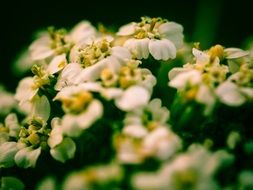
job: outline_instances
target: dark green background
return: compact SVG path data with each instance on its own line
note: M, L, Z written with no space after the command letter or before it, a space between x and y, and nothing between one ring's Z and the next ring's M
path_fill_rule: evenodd
M241 46L243 41L248 37L253 34L253 9L249 1L243 0L238 1L220 0L207 1L201 0L179 0L173 1L167 0L140 1L136 0L106 1L85 0L81 1L72 0L66 1L55 1L49 0L28 2L24 0L22 1L14 1L2 2L0 14L1 14L0 43L0 83L7 85L7 89L14 89L19 79L14 76L10 69L10 65L14 60L20 50L31 43L32 39L32 34L37 30L52 25L59 27L70 27L83 19L90 20L95 26L99 22L109 25L119 26L132 21L138 21L139 17L144 15L151 16L159 16L181 23L184 27L184 31L187 41L200 41L204 49L213 44L218 43L227 46Z

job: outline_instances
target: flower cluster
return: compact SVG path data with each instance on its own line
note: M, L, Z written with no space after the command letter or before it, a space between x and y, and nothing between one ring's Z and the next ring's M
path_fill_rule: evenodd
M87 21L80 22L70 30L51 27L38 33L35 40L14 65L18 72L25 77L20 80L15 93L7 92L2 86L0 90L0 189L63 189L67 190L78 189L161 189L172 190L194 189L198 190L239 189L253 188L253 169L251 160L241 163L242 159L247 159L253 156L253 145L252 130L248 123L253 121L251 117L253 97L253 58L251 50L246 51L238 48L226 48L220 45L216 45L207 50L201 50L198 44L191 45L184 42L183 27L179 24L160 18L142 17L140 22L132 22L121 27L113 32L101 27L98 30ZM223 174L228 171L232 172L226 180ZM190 47L191 51L183 51Z

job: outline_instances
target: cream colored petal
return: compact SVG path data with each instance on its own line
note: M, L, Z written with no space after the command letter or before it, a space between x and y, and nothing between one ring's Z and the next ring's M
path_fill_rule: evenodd
M114 99L119 97L122 96L123 92L123 90L119 88L105 88L101 90L101 95L108 100Z
M135 27L136 23L133 22L125 25L123 25L123 26L119 28L119 30L116 34L116 35L123 36L127 36L132 35L135 31Z
M126 90L125 91L122 96L116 99L115 102L117 107L124 111L129 111L134 110L137 108L143 107L143 106L147 105L148 102L150 98L150 94L145 88L138 86L134 86L130 87Z
M38 90L38 88L34 88L34 79L31 77L26 77L20 81L16 90L15 99L18 100L20 105L27 101L31 100L36 94Z
M246 100L244 96L240 93L239 88L234 84L230 82L225 82L218 86L217 90L216 88L216 93L220 100L220 101L229 106L239 106L243 104Z
M148 45L149 41L148 37L143 39L130 39L125 42L124 47L127 47L130 51L132 54L132 55L138 59L143 59L141 58L147 59L149 55Z
M174 44L169 40L165 39L160 39L162 40L150 40L149 44L149 48L150 54L155 58L153 59L159 60L163 60L165 61L171 58L172 59L174 59L176 56L176 48Z
M78 115L66 114L63 118L62 123L63 127L62 125L63 132L67 135L72 137L76 137L80 135L83 131L85 129L89 127L97 120L102 117L103 113L103 106L100 101L96 100L93 100L90 104L86 110Z
M73 27L73 28L70 32L70 38L76 43L80 43L80 44L86 41L87 39L95 37L97 35L97 31L96 31L95 27L92 26L90 22L86 21L82 21Z
M73 85L74 83L75 78L80 74L83 68L82 68L80 64L76 63L70 63L65 67L61 73L58 78L58 80L55 86L56 91L57 90L61 90L63 87Z
M191 70L191 71L184 72L179 74L175 77L169 82L169 86L179 89L184 88L186 85L187 84L195 85L201 82L201 73L195 70Z
M235 59L247 56L248 54L249 56L249 51L245 51L241 49L237 48L228 48L224 49L224 51L226 55L225 57L228 59Z
M52 130L50 133L48 140L49 141L47 141L50 148L53 148L62 142L63 138L63 135L61 122L60 118L53 118L51 122Z
M108 62L111 60L107 59L104 59L100 61L91 66L85 68L81 70L81 72L73 77L73 81L72 79L73 84L79 84L84 82L88 82L95 81L100 78L100 74L103 69L106 68L107 64L107 60Z
M136 124L138 125L133 124L131 125L124 126L123 130L123 134L130 136L130 137L141 138L147 135L148 133L148 131L144 126L140 125Z
M210 58L210 56L206 53L195 48L193 48L192 51L193 54L196 58L196 64L205 64L209 62Z
M116 57L120 60L125 60L123 61L130 59L131 59L131 55L130 51L126 48L125 47L115 46L117 47L112 47L111 51L111 55Z
M54 74L58 72L63 69L64 69L64 68L67 64L66 55L64 54L60 55L59 55L53 58L52 60L49 64L47 70L49 74Z
M182 47L183 43L183 37L184 39L183 33L183 29L182 25L178 24L174 22L166 22L168 23L161 24L158 29L160 34L161 34L162 38L165 38L169 40L178 48Z
M184 68L180 67L181 68L177 67L179 68L174 68L171 70L170 71L168 74L169 81L170 80L174 79L177 75L178 75L184 72L190 71L192 69L188 68Z

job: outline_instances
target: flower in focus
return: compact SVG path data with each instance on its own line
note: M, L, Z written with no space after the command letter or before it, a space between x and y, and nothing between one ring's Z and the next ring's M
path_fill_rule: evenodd
M165 19L157 18L142 17L142 21L138 23L133 22L124 26L120 28L117 34L119 36L126 36L130 39L125 40L124 46L128 48L136 59L147 59L150 53L156 60L164 60L173 59L176 57L176 53L177 49L181 47L183 43L183 27L175 22L169 22Z

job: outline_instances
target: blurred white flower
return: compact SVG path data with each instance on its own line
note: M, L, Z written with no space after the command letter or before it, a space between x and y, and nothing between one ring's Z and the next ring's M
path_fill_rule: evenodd
M232 158L228 153L220 151L212 154L200 146L194 147L192 145L186 153L178 155L170 162L165 163L158 172L144 172L135 174L132 179L132 184L134 188L139 189L143 189L147 190L150 189L173 190L180 190L189 189L200 190L204 189L207 190L211 190L220 189L217 182L214 179L214 173L224 162L229 162Z
M224 82L217 87L216 92L217 95L220 101L225 104L229 106L239 106L243 104L247 101L253 100L253 91L252 84L253 74L253 70L250 66L250 65L246 63L241 65L239 71L233 74Z
M107 184L111 184L110 188L114 188L114 184L117 188L118 183L122 180L123 176L123 171L120 165L114 163L110 163L106 165L99 165L91 167L89 167L80 171L71 173L66 179L64 182L63 187L64 190L91 190L99 188L103 189L107 189L108 188Z

